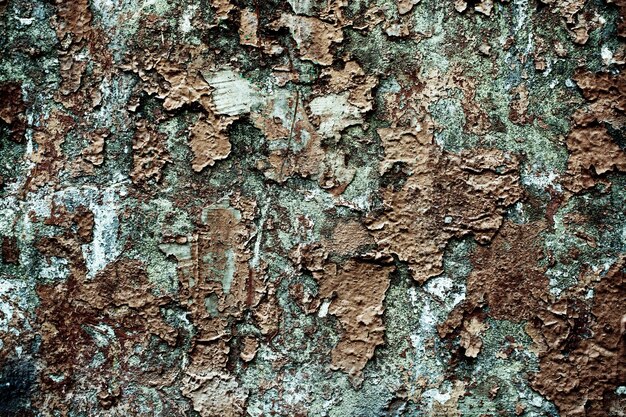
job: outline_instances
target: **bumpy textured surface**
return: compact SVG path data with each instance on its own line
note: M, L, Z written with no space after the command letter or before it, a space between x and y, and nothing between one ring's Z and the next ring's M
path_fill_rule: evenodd
M296 417L469 416L626 416L626 1L617 0L0 0L0 416L292 416Z

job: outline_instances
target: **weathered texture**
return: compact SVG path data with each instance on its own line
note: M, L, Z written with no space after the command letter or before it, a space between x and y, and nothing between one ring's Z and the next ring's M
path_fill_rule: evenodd
M616 76L601 73L598 77L591 73L578 71L574 79L583 92L584 96L587 101L586 106L576 111L572 116L573 128L567 138L567 146L570 153L567 172L571 177L568 187L575 191L591 187L597 182L596 177L613 170L626 171L626 155L621 147L615 142L607 130L607 126L617 130L623 130L626 126L626 77L621 73Z
M380 247L398 255L400 260L407 261L415 279L421 283L442 273L443 254L448 240L454 237L459 238L472 233L480 243L488 243L501 226L504 210L521 198L521 189L518 184L517 161L499 151L464 151L457 155L443 151L433 143L433 136L425 132L415 135L410 131L401 131L383 128L379 130L386 154L381 166L381 173L385 174L394 163L402 162L410 175L398 191L388 188L381 191L384 206L383 213L374 217L368 226Z
M0 397L0 416L342 416L614 416L626 415L626 2L621 0L362 0L243 0L78 0L74 1L0 0Z
M625 318L623 311L624 297L626 293L626 277L623 272L624 260L620 259L598 283L598 277L586 276L582 279L589 282L570 292L544 311L539 310L535 324L536 328L530 332L535 342L539 346L540 368L539 372L533 379L533 386L540 392L554 401L564 415L604 415L609 414L613 394L611 387L623 384L626 366L626 350L624 346ZM594 290L595 302L589 302L580 292Z
M205 119L201 119L192 126L190 130L190 143L193 154L192 167L194 171L202 171L205 167L214 165L216 161L227 158L231 150L231 145L228 139L227 132L228 126L233 120L224 122L212 114Z
M390 258L381 263L381 260L351 259L340 265L326 260L327 254L319 249L312 254L304 254L304 269L311 271L319 286L319 297L324 300L317 315L324 317L328 314L335 316L341 325L342 333L341 340L332 351L332 364L354 376L359 376L366 364L374 355L375 348L384 343L383 303L390 279L389 275L394 269ZM377 261L383 265L376 264L371 261Z

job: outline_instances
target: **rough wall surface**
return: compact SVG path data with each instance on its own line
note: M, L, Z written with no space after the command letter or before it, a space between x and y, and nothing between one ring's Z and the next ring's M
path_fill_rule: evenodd
M626 416L626 20L625 0L176 0L0 0L0 416L359 416Z

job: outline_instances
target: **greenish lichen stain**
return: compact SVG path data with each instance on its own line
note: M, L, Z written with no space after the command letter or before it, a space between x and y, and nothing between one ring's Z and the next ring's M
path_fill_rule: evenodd
M626 153L625 2L621 0L482 0L282 1L184 0L72 1L0 0L0 416L359 416L622 416L626 411L626 216Z

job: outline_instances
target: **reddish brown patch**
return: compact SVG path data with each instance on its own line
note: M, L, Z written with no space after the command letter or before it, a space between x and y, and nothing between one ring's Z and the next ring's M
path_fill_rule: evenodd
M33 135L33 140L36 145L36 150L29 156L35 165L28 178L24 187L23 192L31 191L45 185L50 185L56 183L65 164L65 157L62 152L61 146L64 142L67 135L75 125L74 121L69 115L58 110L54 110L47 118L40 120L40 125L35 131Z
M373 259L368 257L352 258L340 265L327 259L328 254L320 247L304 247L298 254L298 259L303 268L311 272L319 284L319 301L326 300L326 312L319 311L324 315L329 314L336 316L341 325L342 337L331 353L333 366L346 372L353 377L360 378L362 370L374 354L375 348L384 343L383 301L390 282L390 275L395 269L392 257ZM316 307L321 305L317 302Z
M77 207L74 212L69 211L65 206L53 205L50 216L44 220L44 225L53 225L62 229L61 233L51 236L46 236L39 239L36 244L37 249L46 256L51 256L63 258L68 262L71 277L78 277L82 279L86 273L86 266L82 251L81 245L90 242L92 238L92 232L94 221L92 212L82 206Z
M16 142L22 142L26 124L26 118L24 113L26 109L26 105L22 98L21 84L12 82L0 83L0 119L9 126L10 132L10 139Z
M603 175L612 171L626 172L626 152L617 145L607 131L606 123L618 129L626 126L626 76L623 71L616 75L605 73L596 74L584 71L579 71L575 74L574 79L582 91L587 102L585 106L575 112L572 118L573 124L572 129L567 138L567 146L570 153L568 162L567 175L564 182L567 188L575 192L594 186Z
M515 158L494 150L478 150L464 151L459 154L445 152L433 143L432 133L426 130L416 134L409 130L386 128L379 130L385 149L385 158L381 165L381 172L385 173L393 163L404 162L412 174L398 191L390 187L381 191L385 207L380 215L370 217L367 225L379 246L388 253L396 253L402 261L407 261L415 279L421 283L442 272L443 253L449 240L454 237L458 238L471 234L481 243L488 243L500 227L505 209L522 196L522 190L518 183L518 163Z
M479 246L472 257L473 270L468 278L466 300L453 310L446 322L439 327L439 332L442 337L459 328L461 324L477 311L487 308L489 316L501 320L523 321L534 317L537 311L544 308L548 299L547 295L549 282L544 273L546 269L539 266L538 262L543 256L543 249L538 243L540 234L545 228L545 223L541 222L519 225L507 221L489 246Z
M540 242L540 234L545 228L544 222L518 225L507 221L489 247L484 246L478 247L472 258L473 270L468 279L467 286L467 301L477 305L484 304L489 307L489 315L494 318L518 321L530 318L545 301L549 283L547 278L544 274L545 269L538 266L538 262L543 258L543 251Z
M190 129L190 135L189 139L191 148L194 155L192 162L192 167L194 171L199 172L208 166L213 166L217 160L221 160L227 158L231 150L231 145L229 139L227 130L229 125L232 124L235 118L231 117L220 117L209 111L207 115L199 119Z
M101 94L100 87L103 76L110 77L112 65L112 58L107 45L108 39L104 32L91 26L92 14L88 0L65 1L56 0L56 15L50 20L60 42L58 52L62 81L61 85L54 98L67 108L78 111L88 110L99 104L101 100ZM82 57L84 52L88 52L88 57ZM92 70L87 71L88 62Z
M533 120L528 116L529 96L529 92L525 84L521 84L511 90L512 98L509 108L509 118L513 123L520 124L525 124L530 122Z
M176 344L177 332L163 321L160 308L172 301L166 296L154 296L144 269L139 261L124 259L110 264L91 281L74 272L66 282L37 286L37 293L40 303L36 313L41 335L41 357L45 364L46 373L42 374L40 388L45 394L38 398L45 398L47 409L67 410L68 405L65 396L86 385L97 389L108 386L108 380L131 379L139 377L131 372L124 372L126 362L132 357L136 344L147 346L151 335L156 335L170 344ZM89 364L99 351L105 354L105 362L98 367L98 376L91 375ZM107 340L105 347L90 332L98 333ZM63 380L55 382L51 375L63 376ZM103 328L111 329L113 334L109 335ZM121 368L115 364L122 361Z
M543 268L536 263L543 257L539 236L546 226L543 222L519 225L507 222L489 247L478 247L472 259L473 270L468 279L466 301L455 309L444 324L438 327L442 337L459 330L467 348L473 348L471 334L466 330L479 310L497 320L528 321L527 332L535 343L533 350L539 355L540 369L531 379L532 387L555 403L564 416L605 416L613 405L610 399L616 387L624 382L626 367L625 323L623 301L626 297L626 277L623 271L624 259L617 262L605 276L581 275L580 284L556 300L548 294L549 284ZM594 291L593 298L586 297L590 289Z
M554 227L554 216L560 207L563 202L565 198L562 193L557 192L551 185L548 189L550 196L550 200L547 205L545 217L550 227Z
M81 206L70 212L65 206L53 206L51 216L44 222L62 229L61 233L39 239L36 246L44 255L65 258L69 264L70 274L66 281L38 285L36 289L39 300L37 311L38 331L41 337L40 357L45 364L45 373L40 376L40 389L44 394L36 398L36 407L44 406L39 401L46 401L46 409L67 412L69 407L66 397L85 390L101 390L101 405L108 406L117 397L106 392L110 381L125 381L141 377L135 372L128 372L128 360L135 354L137 345L147 346L153 334L172 345L177 342L177 331L164 322L161 313L161 308L172 301L168 296L153 296L152 288L142 264L137 260L123 259L109 264L91 280L86 278L86 267L81 245L92 241L93 213ZM104 354L105 361L99 366L97 375L92 374L90 364L97 353ZM159 378L164 376L156 374L150 378Z
M73 168L75 175L80 175L84 174L91 175L94 173L94 168L102 165L104 161L104 155L105 143L109 137L111 132L107 129L96 129L93 131L81 133L87 139L88 143L87 147L84 148L81 154L81 158L74 162Z
M538 314L532 325L534 329L530 333L537 345L543 347L540 356L540 370L532 379L533 387L556 404L563 416L595 416L599 417L608 415L613 404L610 400L615 389L626 380L626 351L624 301L626 297L626 274L624 274L624 259L620 259L605 276L593 278L600 281L589 286L595 291L592 301L584 298L589 288L581 287L573 290L561 298L559 302Z
M20 252L17 243L17 239L14 237L4 236L2 239L1 251L2 257L2 262L6 264L19 264L19 256Z
M197 230L191 237L173 238L161 248L165 250L172 244L183 250L177 252L180 285L179 300L189 311L189 316L196 330L190 352L190 362L182 389L183 394L191 400L195 410L203 416L223 415L228 416L242 416L242 405L245 401L246 395L226 367L231 359L231 342L236 334L235 326L246 311L251 311L254 322L265 336L274 332L280 315L271 285L263 283L263 266L254 267L250 265L251 255L247 245L255 231L253 221L256 203L237 196L231 199L232 208L227 205L208 206L203 210ZM258 343L255 337L247 336L242 349L238 352L236 347L233 352L243 361L251 361L254 357ZM221 394L214 394L217 389Z
M133 183L141 186L145 186L151 183L157 183L161 180L163 167L171 160L165 144L165 135L161 134L150 127L147 121L142 120L137 123L137 128L133 140L133 167L130 175Z

